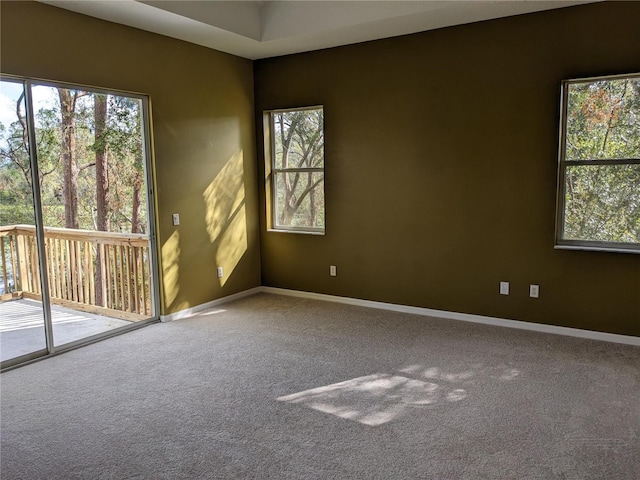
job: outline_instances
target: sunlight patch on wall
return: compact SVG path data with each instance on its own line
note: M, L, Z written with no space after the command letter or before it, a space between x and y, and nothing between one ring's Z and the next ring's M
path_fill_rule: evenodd
M241 150L232 156L215 178L203 193L203 199L206 207L205 220L206 227L211 243L216 247L216 267L223 267L224 275L220 280L220 284L224 285L228 280L248 247L245 204L244 174L243 165L243 151Z
M246 214L245 207L243 204L234 216L228 226L221 234L216 257L217 265L223 267L224 271L229 273L219 280L222 286L224 285L248 248L246 224Z
M176 229L163 245L161 250L162 260L162 280L165 304L167 309L172 306L176 299L180 290L179 276L180 243L179 233Z
M203 196L206 207L205 221L208 234L212 243L216 242L226 227L231 217L244 201L245 195L243 176L243 152L240 151L235 154L229 160L204 192Z

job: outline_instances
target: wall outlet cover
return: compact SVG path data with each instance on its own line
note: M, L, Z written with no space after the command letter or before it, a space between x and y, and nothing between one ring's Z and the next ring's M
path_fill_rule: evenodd
M530 297L533 298L539 298L539 285L531 284L530 287Z

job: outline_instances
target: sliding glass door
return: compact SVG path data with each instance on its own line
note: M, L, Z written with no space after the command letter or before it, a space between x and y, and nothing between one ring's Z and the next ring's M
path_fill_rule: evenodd
M27 304L37 306L44 312L42 328L46 353L74 345L157 318L157 283L152 206L150 201L149 162L148 103L145 97L66 85L3 79L2 109L0 182L8 182L0 216L4 231L12 232L16 247L13 258L8 247L2 270L15 276L12 294L0 308L20 310ZM28 201L20 218L3 214L10 204ZM14 333L11 340L0 330L1 342L16 346L27 338ZM35 169L37 176L29 197L26 168ZM16 313L15 331L26 330L26 317ZM5 108L16 95L14 88L22 88L23 108L19 109L20 94L13 102L17 108ZM34 149L28 149L28 139L33 138ZM29 207L34 214L31 219L25 214ZM17 149L24 138L22 150Z
M0 361L4 362L11 359L47 353L44 316L42 302L22 298L22 292L40 284L40 272L37 260L37 245L34 235L25 235L25 229L35 231L34 188L34 178L31 166L26 117L25 89L22 82L2 80L0 84L0 250L1 259L0 266Z

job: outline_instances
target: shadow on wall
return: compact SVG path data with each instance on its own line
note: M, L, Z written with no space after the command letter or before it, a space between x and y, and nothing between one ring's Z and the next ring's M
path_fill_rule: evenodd
M437 405L449 405L468 399L470 394L469 389L478 381L486 382L492 379L503 381L513 380L521 374L518 370L507 367L499 367L495 369L485 369L478 365L459 373L447 373L436 367L425 367L421 365L411 365L398 370L405 375L397 375L378 373L277 398L277 400L292 404L302 404L310 408L342 418L352 420L370 426L379 426L411 411Z
M243 152L242 149L230 158L222 169L202 194L205 205L205 223L207 232L215 251L216 266L223 268L223 276L219 279L221 287L225 285L248 248L244 182Z

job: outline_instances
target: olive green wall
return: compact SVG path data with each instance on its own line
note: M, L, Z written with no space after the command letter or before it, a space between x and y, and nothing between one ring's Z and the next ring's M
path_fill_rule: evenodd
M607 2L455 27L351 46L260 61L254 65L258 142L261 146L262 110L324 104L326 159L326 236L267 232L261 238L262 281L264 285L630 335L640 335L640 255L553 250L560 81L569 78L640 71L640 2L612 3ZM499 281L511 281L511 296L498 295ZM540 284L540 299L528 298L528 284ZM265 231L265 201L261 197L261 231ZM329 277L329 264L337 265L338 277ZM263 175L263 156L258 153L259 167Z
M0 69L2 73L33 77L149 94L152 104L157 192L159 247L162 252L161 268L164 302L162 313L167 314L260 285L258 210L256 175L252 62L174 39L95 19L39 3L2 1L1 6L1 38ZM216 265L224 265L225 275L222 282L216 278ZM180 213L181 226L172 227L171 213Z
M162 313L167 314L262 284L381 301L640 336L640 255L553 250L559 84L565 78L640 71L640 3L602 3L468 25L358 45L255 62L239 58L158 35L94 19L38 3L1 2L0 72L144 93L152 99L159 236L165 301ZM258 125L258 173L262 176L261 113L264 109L324 104L326 110L326 153L327 231L325 237L268 232L259 237L258 212L261 232L265 232L262 182L256 183L254 126ZM541 297L536 300L527 297L529 283L541 284ZM511 281L511 296L498 295L498 281ZM218 263L226 267L223 283L214 276ZM170 225L173 212L181 213L181 226ZM328 265L338 265L338 277L328 277ZM253 77L258 118L254 125Z

